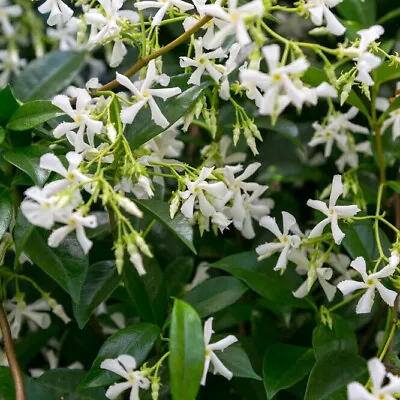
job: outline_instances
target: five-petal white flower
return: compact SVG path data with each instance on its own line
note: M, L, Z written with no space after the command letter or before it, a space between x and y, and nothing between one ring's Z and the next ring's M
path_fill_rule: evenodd
M158 125L164 128L168 127L169 123L165 116L162 113L154 98L154 97L158 97L164 100L168 99L181 93L181 89L177 87L173 88L169 88L155 89L151 88L154 83L158 81L159 75L157 74L155 60L151 60L149 64L145 80L143 81L133 83L130 79L123 75L118 73L116 75L116 80L122 85L131 91L136 98L136 103L126 108L121 111L121 121L128 124L131 124L141 109L147 104L150 106L151 114L153 121Z
M347 387L348 400L393 400L395 399L394 395L398 395L400 392L400 377L394 375L386 372L384 364L377 358L373 358L368 363L368 370L370 375L372 386L370 393L363 385L358 382L351 382ZM390 380L384 386L384 382L386 377Z
M204 327L205 360L202 379L201 380L201 385L205 386L207 374L211 363L214 369L214 374L219 374L230 380L233 375L231 371L223 365L220 359L216 356L215 351L224 351L228 347L233 344L239 340L234 336L230 335L219 341L215 343L210 344L211 337L214 332L212 329L213 318L211 317L205 322Z
M394 266L388 265L377 272L368 275L366 271L366 263L364 257L358 257L349 265L354 269L359 272L364 282L362 282L351 280L345 280L339 283L337 287L344 295L346 295L360 289L367 289L358 302L356 309L356 313L360 314L364 313L368 313L371 311L375 295L375 290L377 290L385 303L386 303L392 308L397 295L395 291L386 288L379 280L393 275L396 269Z
M259 256L258 259L261 260L268 257L276 252L281 252L274 270L277 271L286 269L291 250L299 247L301 240L299 236L295 234L289 234L297 225L295 217L289 213L286 212L282 212L283 226L283 232L281 232L276 222L275 218L268 216L261 218L260 225L268 230L275 235L279 242L272 242L263 244L257 247L256 251Z
M53 26L59 24L65 24L73 15L73 10L69 7L61 0L46 0L42 5L38 7L38 11L43 14L50 13L47 21L48 25Z
M148 389L150 386L150 380L146 378L143 372L136 370L137 364L135 358L129 355L121 355L114 359L105 359L100 366L101 368L112 372L126 379L126 382L116 383L109 387L106 393L106 398L113 400L120 396L120 394L129 389L131 390L129 400L139 400L139 389Z
M327 216L320 222L319 222L309 234L309 238L314 238L322 235L324 228L329 224L331 224L332 233L336 244L340 244L345 236L345 235L340 229L338 223L339 219L351 218L361 210L356 205L342 206L337 206L336 203L338 199L343 192L342 175L335 175L333 179L330 197L328 206L322 201L309 199L306 204L310 207L320 211Z

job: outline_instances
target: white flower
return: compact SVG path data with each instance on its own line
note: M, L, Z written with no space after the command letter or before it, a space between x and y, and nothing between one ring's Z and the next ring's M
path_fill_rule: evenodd
M230 91L229 80L228 76L238 67L237 61L238 55L240 51L241 47L237 42L229 49L229 57L225 64L223 68L224 71L222 75L220 90L219 91L219 95L222 99L227 100L230 98Z
M136 12L129 10L119 10L123 6L124 0L98 0L102 7L102 10L98 9L90 9L85 15L86 23L92 26L89 39L89 43L97 44L98 43L106 43L110 40L114 41L113 51L111 55L110 66L115 67L119 65L127 52L126 48L119 35L121 31L121 22L123 18L127 19L132 24L139 21L139 17Z
M59 24L65 24L73 15L73 10L69 7L61 0L46 0L42 5L38 7L38 11L43 14L50 13L47 21L48 25L53 26Z
M49 315L46 311L50 311L50 307L45 300L41 299L37 300L31 304L27 305L23 299L19 297L13 299L8 301L5 306L8 311L9 311L8 318L10 325L12 336L14 338L18 338L22 324L23 320L27 319L34 322L38 326L42 329L46 329L50 326L51 320Z
M337 36L343 35L346 29L337 19L334 14L330 11L330 7L331 9L344 0L307 0L306 6L310 13L311 19L315 25L320 26L323 24L323 19L325 18L327 26L328 31Z
M211 363L214 369L214 375L219 374L230 380L233 375L231 371L226 368L220 360L215 354L215 351L222 351L231 345L237 342L238 340L234 335L230 335L219 341L215 343L210 344L211 337L214 332L212 329L213 318L211 316L205 323L204 328L204 332L205 354L206 352L203 374L201 381L201 385L205 386L206 382L207 373L209 369Z
M195 53L194 59L186 57L180 57L180 67L186 67L190 66L196 68L188 81L189 84L200 85L202 75L203 75L206 70L214 80L218 82L222 75L215 67L210 60L218 58L225 58L225 53L223 49L219 48L215 50L208 53L203 53L203 46L201 38L194 41Z
M394 111L389 113L389 117L385 120L382 126L382 135L391 125L392 127L392 136L393 140L396 140L400 135L400 110L396 110Z
M79 212L75 212L67 218L60 219L60 221L66 225L56 229L52 232L48 238L48 245L51 247L58 247L59 245L71 232L76 231L77 239L81 247L85 254L87 254L92 246L93 243L87 238L84 227L93 228L97 227L97 220L95 215L83 217Z
M240 72L240 81L251 82L265 92L260 107L260 113L267 115L278 115L292 102L299 110L306 99L306 97L302 90L296 87L289 75L297 75L303 73L308 69L309 65L308 61L304 58L299 58L293 62L285 66L279 66L280 54L280 47L277 45L270 45L262 47L262 52L268 65L269 73L264 73L259 71L247 69Z
M356 81L364 83L370 86L372 86L374 83L370 75L370 72L381 64L382 60L377 56L367 51L370 44L379 38L384 32L383 26L378 25L371 26L372 27L358 31L360 38L358 48L352 47L345 50L345 54L349 54L356 57L353 59L357 62L357 66L358 74L355 79Z
M117 398L123 392L130 389L130 400L139 400L139 389L147 389L150 387L150 383L149 379L145 377L143 372L134 370L137 368L137 363L134 357L127 355L121 355L114 359L106 359L101 363L100 367L123 377L127 382L115 383L109 387L106 393L106 397L112 400Z
M57 24L56 29L52 28L48 28L46 32L48 37L57 40L59 44L59 49L62 51L75 50L80 46L78 46L76 37L82 22L79 18L72 17L66 24Z
M69 152L66 156L67 160L69 164L68 169L65 168L58 157L51 153L47 153L40 157L40 168L51 171L53 171L65 178L63 179L52 182L49 186L49 190L51 189L54 193L66 189L67 187L76 185L80 183L88 182L90 178L81 172L80 173L79 167L82 161L82 156L74 152ZM82 186L89 191L91 190L87 185Z
M393 267L397 267L400 263L400 255L398 251L399 250L394 249L391 253L391 254L389 258L389 265Z
M313 238L321 236L324 229L330 223L332 232L336 244L340 244L345 236L345 235L340 229L338 225L338 219L351 218L361 210L356 205L344 206L337 206L336 203L339 197L343 192L343 187L341 175L335 175L333 179L331 193L328 206L322 201L309 199L306 204L310 207L320 211L327 216L325 219L318 223L310 233L308 238Z
M388 277L393 275L395 271L395 266L388 265L375 273L367 275L365 261L363 257L358 257L349 265L359 272L364 282L355 281L353 280L344 280L338 284L338 289L345 295L346 295L360 289L367 289L358 302L356 309L356 313L360 314L364 313L368 313L371 311L375 295L375 290L377 290L385 303L392 307L393 307L395 299L397 295L395 291L387 289L386 287L381 284L380 279Z
M74 110L71 105L70 100L66 95L58 95L52 100L52 104L56 106L66 113L74 122L63 122L54 129L53 133L54 137L58 139L65 135L74 146L77 153L81 152L85 150L84 135L85 131L88 138L89 145L95 148L94 137L96 134L100 134L103 127L103 123L94 119L91 114L94 109L95 105L92 98L85 89L76 89L76 109ZM77 133L73 132L76 129L78 129Z
M209 48L215 48L220 47L228 36L232 35L236 35L236 41L242 46L249 45L252 41L246 27L246 19L253 17L257 17L262 18L264 11L264 6L262 0L253 0L244 5L237 7L238 0L230 0L228 3L228 10L225 10L221 5L221 1L216 2L199 8L200 11L207 15L209 15L225 22L224 26L216 33L209 44Z
M228 190L223 182L214 182L210 183L205 181L212 173L214 168L203 167L197 179L193 182L186 178L185 179L185 183L187 187L187 191L179 192L180 197L185 200L185 201L181 208L181 211L186 218L192 219L196 200L198 201L201 214L206 217L211 217L216 211L214 206L210 202L212 202L214 198L222 200L225 199L228 194ZM204 192L208 193L206 198L206 196Z
M160 24L169 8L176 6L181 12L185 12L194 8L193 4L180 0L159 0L151 1L143 0L135 3L135 7L139 10L142 10L150 8L157 8L159 9L153 18L152 22L152 26L157 26Z
M138 199L145 199L152 198L154 195L150 179L147 177L143 175L141 175L138 179L136 183L132 186L131 191Z
M386 372L384 364L377 358L373 358L368 363L368 369L370 376L370 381L372 384L372 389L370 393L363 385L358 382L351 382L347 387L348 400L394 400L400 392L400 378L390 373ZM390 380L384 385L384 382L386 377Z
M209 263L205 262L201 262L197 267L195 273L195 274L191 282L185 285L185 292L189 292L191 290L195 287L204 282L210 278L210 274L208 273L209 267L210 269Z
M5 87L8 83L12 74L18 76L23 68L25 67L27 63L26 59L21 59L17 50L12 48L8 50L0 50L0 88Z
M121 121L128 124L132 123L139 111L147 104L150 106L152 120L158 125L164 128L168 127L169 123L165 116L163 115L154 98L155 97L159 97L165 100L177 95L181 93L181 89L177 87L175 88L152 89L151 87L155 81L156 82L159 77L157 74L155 60L151 60L149 64L146 76L144 82L137 82L133 83L130 79L125 76L118 73L116 75L116 80L132 92L135 97L137 102L133 105L126 108L121 111Z
M330 268L324 268L323 265L325 260L324 256L316 259L315 261L310 261L305 254L298 250L290 252L290 261L294 262L297 266L296 271L299 275L303 275L307 274L307 278L303 283L293 294L297 298L303 298L307 296L315 282L318 281L329 301L332 301L337 290L335 286L328 282L333 276L333 270Z
M277 261L277 263L274 269L276 271L286 269L288 260L291 250L299 247L301 240L299 236L295 234L294 235L288 234L292 229L297 226L294 216L286 212L282 212L283 226L283 232L281 232L274 218L268 216L261 218L260 223L261 226L269 230L280 242L274 242L266 243L257 247L256 251L259 256L258 259L261 260L268 257L276 252L280 252L281 253Z
M21 204L21 210L29 222L34 225L42 227L47 229L51 229L55 222L72 212L72 204L65 204L59 196L53 196L53 185L47 185L42 189L36 186L28 188L24 193L26 197Z
M346 145L347 141L347 136L341 131L333 129L329 123L325 126L320 125L318 122L314 122L312 126L314 130L314 134L312 140L307 144L311 147L314 147L323 144L325 145L324 156L329 157L332 152L333 145L335 141Z
M10 17L13 18L21 16L24 10L19 5L15 4L9 5L8 0L0 0L0 25L4 34L4 36L9 37L13 35L14 29L10 21Z
M328 263L333 267L335 271L339 273L339 277L335 280L336 284L342 281L347 279L351 279L356 273L356 271L349 269L350 264L351 260L346 254L341 253L337 254L333 253L330 253Z
M350 140L348 136L348 141L346 145L338 143L339 148L343 153L335 162L339 172L343 172L347 164L351 168L357 168L359 165L359 157L358 153L366 154L367 155L372 156L371 142L369 140L367 141L361 142L357 144L354 144L354 139Z

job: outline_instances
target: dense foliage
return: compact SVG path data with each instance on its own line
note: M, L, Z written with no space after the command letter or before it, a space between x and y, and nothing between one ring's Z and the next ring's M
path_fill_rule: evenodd
M392 400L400 397L400 325L399 320L400 266L400 107L399 4L392 0L191 0L44 0L0 0L0 400L108 399L219 399Z

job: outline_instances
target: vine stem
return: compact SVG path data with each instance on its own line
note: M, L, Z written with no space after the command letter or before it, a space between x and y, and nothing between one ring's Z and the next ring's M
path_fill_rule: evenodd
M12 338L10 327L3 307L2 301L0 298L0 327L2 332L4 345L5 350L10 367L14 383L16 396L16 400L26 400L25 388L22 373L15 352L14 344Z
M210 16L204 16L191 28L174 40L167 45L164 46L150 54L144 57L140 57L136 63L129 69L124 73L125 76L130 77L136 73L142 68L144 67L152 60L167 53L187 40L193 34L199 30L203 26L209 22L213 18ZM119 82L116 80L114 80L109 82L100 88L99 87L99 91L110 90L114 89L115 87L119 86Z

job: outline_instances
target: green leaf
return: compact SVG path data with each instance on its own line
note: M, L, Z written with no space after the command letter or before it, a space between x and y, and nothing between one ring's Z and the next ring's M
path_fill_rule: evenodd
M105 397L104 389L100 388L93 388L77 393L76 392L79 385L82 381L86 374L85 372L81 370L62 368L53 369L46 372L36 380L37 382L47 387L52 389L57 399L74 400L103 400Z
M374 263L379 257L379 253L375 239L375 235L374 231L373 222L369 220L363 220L359 221L356 221L350 224L343 224L342 229L346 236L345 237L342 243L346 250L353 259L359 256L363 256L369 268L373 267ZM389 248L391 247L391 243L383 231L379 229L379 233L383 250L388 257L390 255Z
M194 267L194 259L191 257L180 257L168 264L163 274L169 278L165 282L168 297L175 296L179 296L190 278L192 274Z
M4 142L6 134L6 132L4 128L0 126L0 145L3 141Z
M164 282L163 274L157 262L153 258L145 264L146 274L142 276L139 275L135 267L128 261L124 264L123 273L125 287L139 315L143 321L155 323L161 326L164 322L164 317L167 304L166 292Z
M11 195L9 192L7 187L0 185L0 241L6 231L7 231L12 218L13 212L13 203Z
M259 129L264 129L276 132L281 134L285 137L290 140L298 147L302 147L302 144L300 140L300 133L298 128L296 124L288 120L283 119L279 118L274 125L270 117L263 116L261 117L256 117L254 121Z
M172 77L169 87L180 87L183 92L179 95L160 103L160 109L171 125L172 125L176 122L189 111L191 107L206 88L210 86L212 82L211 80L207 80L198 85L189 86L187 82L190 77L190 74L185 74ZM131 147L135 149L137 148L159 134L165 131L165 129L155 124L151 119L151 114L149 109L140 111L139 117L135 120L133 124L128 125L125 130L125 134Z
M379 67L375 69L373 73L374 77L375 85L379 87L381 85L386 82L400 79L400 67L396 64L392 65L390 61L384 61Z
M279 343L271 346L267 349L264 357L263 366L263 370L264 384L268 399L272 399L280 390L286 389L294 385L299 382L308 375L315 363L315 357L312 349Z
M73 304L74 315L79 326L82 330L89 319L92 313L102 302L106 300L119 284L122 278L118 275L116 268L115 261L101 261L89 266L85 280L80 295L79 300Z
M376 0L366 0L362 1L358 0L345 0L336 6L336 8L339 12L345 19L355 21L361 24L363 28L368 28L376 23Z
M310 374L304 400L347 400L346 388L348 383L358 380L366 370L366 362L363 358L352 352L346 351L330 352L316 362Z
M254 371L248 356L244 350L238 342L226 348L224 351L217 351L216 354L217 356L222 362L232 373L233 377L260 380L262 380ZM211 342L213 343L226 337L226 335L213 335Z
M346 320L339 316L334 314L332 317L333 324L331 329L327 326L321 323L317 325L313 332L312 341L316 359L318 360L322 358L330 352L335 351L335 352L346 351L357 354L358 350L357 339L356 335L352 327Z
M183 300L193 306L202 318L208 316L225 308L234 303L244 295L249 288L239 280L233 277L217 277L203 282L184 295Z
M72 51L55 51L47 54L41 58L35 60L30 63L19 76L14 85L14 91L17 98L24 102L32 100L36 100L49 99L56 95L69 85L85 63L85 53Z
M400 182L394 181L387 181L386 183L391 189L397 193L400 193Z
M392 19L398 18L400 15L400 8L396 8L396 9L390 11L386 14L380 18L378 19L377 24L382 25L391 20Z
M69 294L74 302L79 301L88 266L88 256L84 254L74 234L70 234L57 248L50 248L47 243L48 232L43 229L34 227L28 222L21 212L18 217L16 226L14 229L14 236L18 253L23 250L31 260L52 278Z
M301 277L291 274L289 270L283 276L272 269L276 264L276 257L271 257L258 262L256 252L246 252L226 257L210 266L225 271L244 281L250 288L264 297L277 303L289 305L302 308L310 308L310 304L304 299L298 299L293 296L292 292L298 288L302 282Z
M165 226L176 236L196 255L196 250L193 244L193 228L188 219L183 216L183 214L179 213L172 219L170 218L169 211L169 203L159 200L149 199L151 200L135 200L140 209L145 213L157 220Z
M137 363L138 367L145 361L159 336L160 330L156 325L144 323L137 323L119 331L106 340L99 352L92 366L79 389L109 385L120 379L120 377L113 373L100 368L102 361L109 358L117 358L120 354L125 354L133 356Z
M7 124L7 123L16 110L20 107L20 105L14 96L11 88L8 84L4 89L0 90L0 107L1 111L0 116L0 123L4 128Z
M169 366L172 400L195 400L199 389L204 366L205 350L202 327L199 315L196 312L191 306L180 300L176 299L174 303L171 320L169 350L170 348L169 362Z
M7 129L17 131L23 131L31 129L36 127L51 119L64 115L65 113L55 106L49 101L44 100L36 100L24 104L19 108L16 111L12 116L7 125Z
M8 151L3 154L4 159L13 165L27 174L33 181L37 185L42 186L47 180L51 172L40 168L40 157L44 154L49 152L48 147L37 146L24 147L17 148L12 151Z

